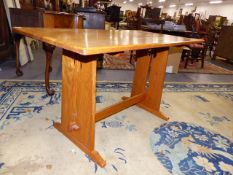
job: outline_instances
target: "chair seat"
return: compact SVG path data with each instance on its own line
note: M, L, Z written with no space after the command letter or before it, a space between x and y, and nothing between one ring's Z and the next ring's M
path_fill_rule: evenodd
M204 49L204 46L201 44L189 44L188 46L192 49L196 48L199 49Z
M191 48L186 46L185 47L184 45L183 50L187 51L191 51Z
M201 60L202 64L201 62L201 68L205 67L204 66L205 50L205 46L201 44L189 44L184 50L183 48L182 59L183 60L185 60L185 64L184 68L187 68L188 62L189 60L193 63L194 60L199 61L197 60Z

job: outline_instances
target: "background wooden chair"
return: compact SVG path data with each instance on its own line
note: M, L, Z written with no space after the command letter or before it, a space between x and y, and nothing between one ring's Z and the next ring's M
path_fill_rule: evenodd
M182 59L183 61L185 58L185 63L184 68L187 68L189 60L190 61L192 62L190 63L194 63L194 61L198 61L201 60L201 68L204 68L204 64L206 51L206 47L202 44L192 44L187 46L189 47L185 49L184 50L182 54Z
M194 63L194 61L199 62L197 61L201 60L201 68L204 68L204 65L206 53L208 47L207 42L207 34L205 33L192 33L190 36L190 37L195 38L203 38L205 41L203 43L199 44L191 44L186 46L188 47L184 49L182 55L182 61L186 61L185 62L184 68L187 68L189 60L190 61L192 62L190 63Z

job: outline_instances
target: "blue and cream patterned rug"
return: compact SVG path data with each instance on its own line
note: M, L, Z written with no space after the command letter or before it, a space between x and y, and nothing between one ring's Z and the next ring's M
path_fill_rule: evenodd
M17 81L0 81L0 174L6 175L71 175L75 174L82 175L90 175L94 174L103 175L110 175L114 174L127 175L143 175L159 174L190 175L226 175L233 174L233 84L202 84L180 83L169 83L165 85L161 107L161 111L172 117L166 122L135 106L120 112L96 124L96 150L107 160L107 164L105 168L100 168L73 144L53 127L53 121L60 121L60 102L61 96L60 92L61 86L60 82L53 82L52 87L56 89L56 94L52 97L46 96L43 82ZM97 94L96 101L97 110L116 102L120 100L121 96L129 95L131 83L121 83L117 82L111 83L102 82L97 84Z

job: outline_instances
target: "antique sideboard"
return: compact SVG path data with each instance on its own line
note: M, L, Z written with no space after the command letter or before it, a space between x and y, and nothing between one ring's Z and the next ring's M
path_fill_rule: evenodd
M217 42L216 49L214 53L214 59L217 56L224 58L230 61L233 61L233 49L232 51L233 45L233 26L223 26L220 32L220 34Z

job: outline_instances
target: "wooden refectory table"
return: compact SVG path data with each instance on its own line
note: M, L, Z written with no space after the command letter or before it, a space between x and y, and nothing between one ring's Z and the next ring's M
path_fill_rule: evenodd
M63 49L62 60L62 91L61 114L61 123L55 123L54 126L67 137L83 151L90 156L92 160L102 167L106 166L106 163L99 153L94 149L95 139L95 123L133 105L137 105L142 108L167 121L169 118L160 112L160 105L164 81L169 47L204 42L200 39L195 39L159 34L142 31L114 30L75 29L36 28L16 27L12 31L17 35L24 35ZM96 112L96 64L99 54L126 51L129 50L136 50L136 55L137 59L135 73L130 97L123 97L121 102L108 107ZM146 84L148 79L149 85Z

